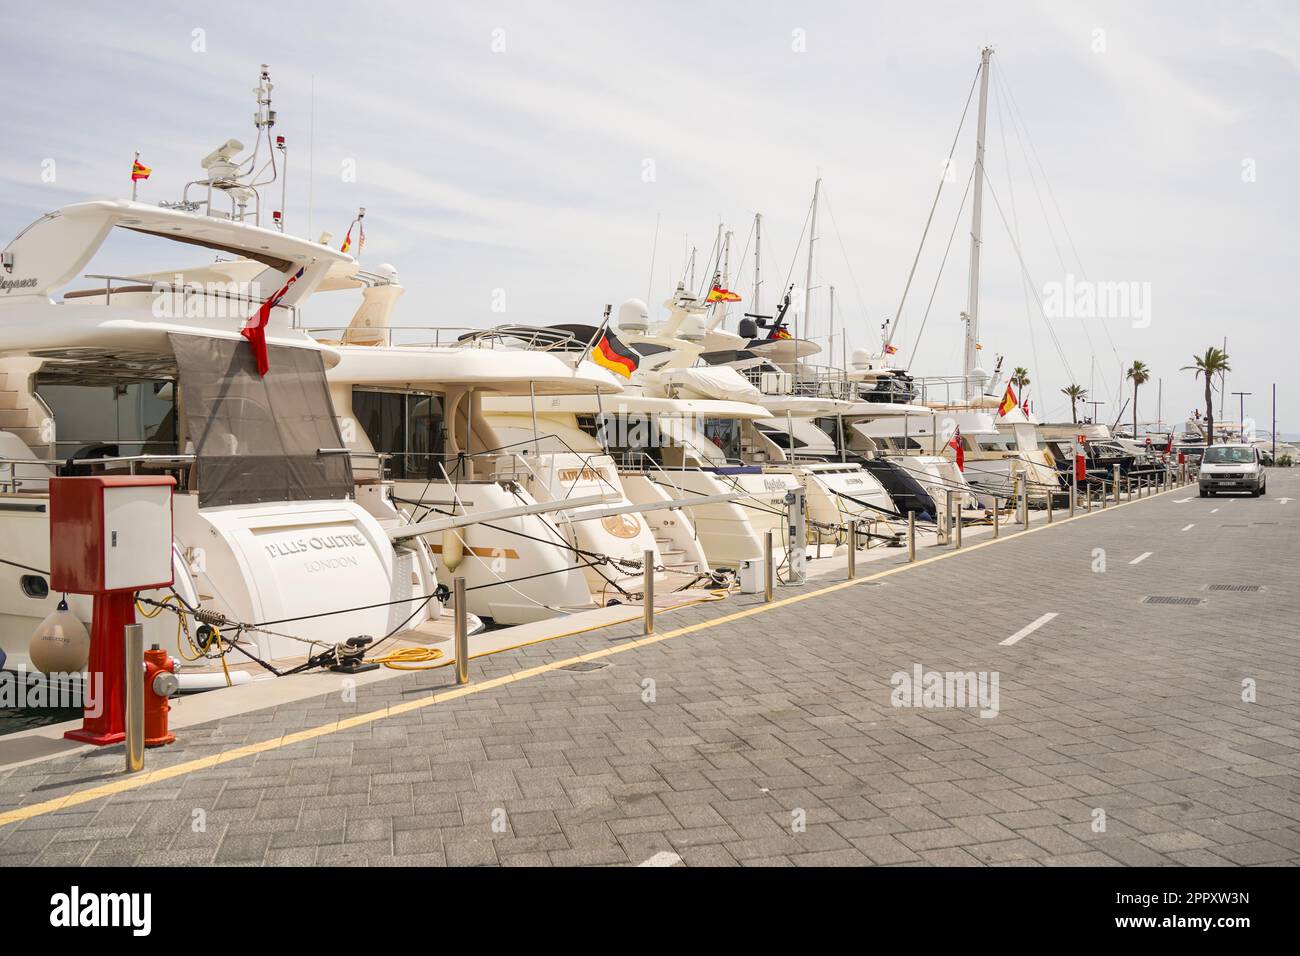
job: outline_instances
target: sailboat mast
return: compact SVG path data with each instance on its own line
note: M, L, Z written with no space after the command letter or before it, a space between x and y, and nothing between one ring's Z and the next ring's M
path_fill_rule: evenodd
M761 316L761 254L762 232L762 213L755 213L754 287L753 304L753 314Z
M993 51L991 47L985 47L981 52L981 73L973 195L968 301L964 355L965 397L968 402L977 397L975 376L978 365L979 282L984 161L990 57Z
M821 181L820 176L815 183L814 192L810 216L810 229L807 258L807 262L803 313L804 335L808 335L811 316L815 242L817 235L817 218ZM796 330L795 339L799 339L799 334Z

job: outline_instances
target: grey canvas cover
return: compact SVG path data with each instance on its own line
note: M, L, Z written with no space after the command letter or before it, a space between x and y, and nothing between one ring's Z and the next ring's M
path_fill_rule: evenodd
M353 485L350 460L347 454L320 454L320 450L336 450L344 446L327 387L322 357L316 349L268 345L269 369L265 377L259 376L253 352L247 341L171 333L169 337L177 361L180 396L196 458L195 473L200 507L280 501L343 499L350 495Z

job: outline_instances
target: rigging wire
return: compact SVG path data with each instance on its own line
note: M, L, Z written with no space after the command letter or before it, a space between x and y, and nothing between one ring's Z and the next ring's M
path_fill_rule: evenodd
M886 341L891 341L900 319L913 278L947 177L942 175L923 231L895 316L886 336ZM960 134L966 119L982 66L977 68L948 155L945 171L951 167L951 163Z
M974 178L974 166L972 166L958 211L954 219L954 224L945 248L916 338L908 357L908 362L905 368L910 372L911 366L916 357L923 334L951 249L957 231L959 227Z
M999 135L1002 143L1002 153L1006 168L1007 186L1012 219L1015 235L1015 241L1020 241L1018 214L1014 190L1014 177L1011 170L1010 155L1006 143L1002 96L996 97ZM1040 360L1033 326L1033 322L1027 278L1022 272L1022 292L1024 299L1026 322L1036 374L1046 374ZM1000 71L991 74L997 89L1000 82ZM1023 405L1024 396L1020 396ZM1059 257L1059 247L1057 251Z
M1025 160L1031 155L1038 168L1045 187L1081 275L1087 281L1088 275L1074 241L1067 222L1061 210L1050 181L1011 88L1010 81L1004 66L997 72L1007 99L1010 113L1018 141L1020 137L1019 129L1024 129L1024 141L1030 147ZM1117 368L1123 365L1108 324L1102 320L1101 325L1116 361ZM1123 377L1118 375L1113 399L1117 404L1124 385Z

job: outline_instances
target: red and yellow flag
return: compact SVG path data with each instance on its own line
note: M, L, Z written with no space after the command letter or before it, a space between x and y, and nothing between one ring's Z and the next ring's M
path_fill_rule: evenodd
M714 285L706 298L706 302L736 302L741 301L741 296L718 285Z
M133 163L131 177L132 181L147 180L152 172L151 168L147 167L140 163L137 157Z
M998 417L1003 417L1010 411L1018 406L1018 402L1010 384L1008 382L1006 392L998 408Z

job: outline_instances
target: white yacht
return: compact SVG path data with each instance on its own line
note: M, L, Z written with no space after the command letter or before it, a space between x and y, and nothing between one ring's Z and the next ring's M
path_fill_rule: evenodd
M658 386L671 394L693 398L736 398L765 408L771 417L736 421L734 444L743 464L758 468L766 476L786 475L804 491L809 543L843 543L848 522L873 524L885 516L897 516L898 510L879 481L856 462L837 460L834 442L813 423L814 418L835 414L851 403L811 388L802 388L796 378L803 369L801 359L821 350L814 342L792 339L759 339L753 322L746 319L737 333L722 329L710 314L711 304L699 300L680 285L665 305L669 314L663 322L651 328L644 310L637 316L638 303L632 303L620 322L620 335L648 356L643 362L653 371Z
M313 329L313 335L338 349L341 362L328 372L335 407L363 489L360 499L394 501L407 522L462 515L467 520L430 544L443 583L454 573L466 577L471 610L500 624L523 623L627 598L641 587L644 552L653 551L657 567L665 558L649 525L632 506L610 457L584 433L556 434L555 423L536 416L539 405L567 395L596 404L623 389L608 372L589 361L566 362L555 348L517 327L491 330L425 329L390 325L391 309L402 289L391 266L340 278L336 285L362 289L362 302L350 324L344 329ZM519 397L525 411L509 421L487 416L483 402L507 396Z
M270 80L264 66L257 89L257 144L244 159L244 145L232 139L202 160L203 176L186 185L180 200L153 205L131 200L97 200L70 204L41 216L1 250L5 284L0 310L0 645L10 666L28 666L32 635L61 602L50 589L49 479L56 475L164 473L177 479L173 503L173 587L144 597L189 609L183 620L161 611L145 622L147 639L199 669L217 658L256 662L279 673L278 663L360 654L357 637L427 640L442 609L433 555L421 537L394 533L390 512L358 499L352 468L330 397L326 373L342 356L302 332L301 305L331 276L357 267L351 255L287 234L267 198L277 164ZM154 268L124 275L93 271L97 253L115 260L146 253ZM91 597L68 595L69 614L90 623ZM200 264L159 271L156 266L193 255ZM220 625L198 634L198 621Z
M340 356L295 328L294 312L335 264L351 257L259 225L248 216L216 216L210 200L192 208L161 208L136 202L100 200L69 205L41 217L2 250L13 288L0 301L0 367L3 377L0 447L4 454L0 507L0 644L12 665L25 662L32 633L61 598L49 592L48 478L56 474L165 472L179 479L173 503L175 594L183 603L266 628L242 632L239 644L266 661L304 657L362 634L376 637L417 628L441 612L431 555L419 538L395 543L379 520L353 496L353 476L330 401L325 372ZM251 293L193 281L174 284L94 273L56 302L52 297L76 279L108 237L120 232L157 239L171 255L196 246L213 253L245 257L259 266ZM275 290L283 290L265 326L267 373L260 376L254 350L240 330ZM168 616L147 622L147 639L187 657L191 648L178 647L176 620ZM90 619L90 598L72 595L69 608L85 623Z

